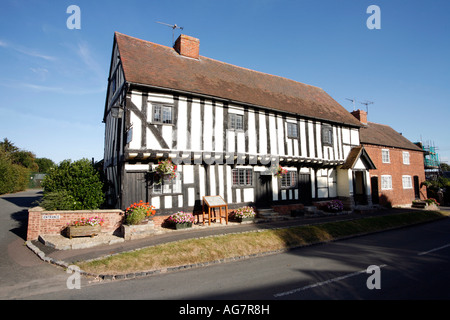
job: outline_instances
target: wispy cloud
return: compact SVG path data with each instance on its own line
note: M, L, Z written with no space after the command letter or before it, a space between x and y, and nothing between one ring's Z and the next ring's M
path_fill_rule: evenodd
M41 81L45 81L49 72L48 69L44 68L39 68L41 67L36 68L32 67L29 69L38 76Z
M0 40L0 47L8 48L23 54L33 57L35 57L49 61L53 61L56 60L56 57L51 56L43 54L34 49L25 47L24 46L16 45Z
M81 61L101 79L102 79L102 81L105 76L101 66L99 62L94 58L94 54L92 53L90 48L86 42L78 42L77 50L77 54L81 59Z
M100 93L104 93L106 90L104 86L84 88L79 88L71 86L70 88L58 86L50 86L34 84L35 83L21 82L14 81L2 82L0 80L0 86L17 89L29 89L37 93L44 93L48 92L61 94L80 95L96 94Z

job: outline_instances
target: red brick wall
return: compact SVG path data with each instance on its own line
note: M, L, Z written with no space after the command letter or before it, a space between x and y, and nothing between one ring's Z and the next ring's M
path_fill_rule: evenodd
M103 219L104 223L102 227L102 232L111 234L121 226L124 215L123 211L117 209L105 210L90 210L68 211L44 211L41 207L37 207L29 209L28 221L27 240L36 240L40 235L49 234L59 234L72 222L81 218L99 217ZM44 219L52 216L57 219Z
M414 188L414 176L419 176L419 184L425 180L425 173L424 168L423 153L419 151L406 150L389 147L376 146L372 145L364 145L364 147L377 168L376 170L370 170L370 177L377 176L378 178L378 187L380 199L380 204L385 205L389 204L393 206L411 205L413 200L415 199ZM391 175L392 179L392 190L381 190L381 175ZM412 184L413 189L403 189L402 176L407 175L411 176ZM390 163L382 163L382 149L389 149L390 157ZM409 152L410 158L410 164L408 165L403 163L403 151ZM427 196L425 186L420 189L420 198L424 200Z

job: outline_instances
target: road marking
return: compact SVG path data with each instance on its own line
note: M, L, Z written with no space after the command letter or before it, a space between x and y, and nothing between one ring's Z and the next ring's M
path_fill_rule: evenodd
M334 278L324 281L298 288L288 291L275 294L274 293L274 297L280 297L289 295L306 290L317 287L340 281L351 277L359 275L363 273L367 273L367 269L363 269L365 270L358 271L345 275ZM384 264L379 266L380 268L388 266Z
M429 253L433 252L446 248L450 246L450 244L449 244L436 248L432 249L428 251L418 253L419 256L428 254Z

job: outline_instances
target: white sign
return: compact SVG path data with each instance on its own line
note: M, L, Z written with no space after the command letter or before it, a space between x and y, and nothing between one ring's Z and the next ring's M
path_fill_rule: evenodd
M60 215L58 214L54 214L56 215L44 215L43 214L42 219L45 220L60 219Z

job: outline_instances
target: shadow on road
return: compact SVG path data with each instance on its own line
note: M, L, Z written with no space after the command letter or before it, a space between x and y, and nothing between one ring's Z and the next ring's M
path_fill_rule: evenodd
M24 240L26 240L28 220L28 209L37 205L37 202L42 198L43 192L41 189L31 189L29 190L13 194L2 195L0 198L11 203L17 206L17 211L13 212L10 216L13 220L18 222L19 224L17 227L9 230Z

